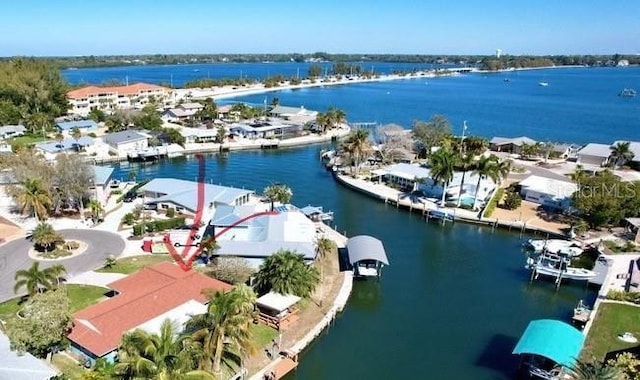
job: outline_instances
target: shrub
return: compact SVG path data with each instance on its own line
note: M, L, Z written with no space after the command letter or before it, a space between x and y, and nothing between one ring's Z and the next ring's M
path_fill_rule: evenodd
M133 226L133 236L139 236L143 234L143 232L157 232L166 230L185 225L185 217L175 217L175 218L160 220L149 221L149 222L142 224L137 224Z
M607 299L611 299L611 300L631 302L633 303L640 304L640 292L627 292L620 290L610 290L607 294Z
M69 241L65 242L65 247L69 250L74 250L79 248L79 243L75 241Z
M489 218L494 211L498 203L502 198L504 193L504 189L503 188L499 188L491 199L489 203L486 207L484 212L484 216Z
M519 194L513 191L509 191L506 195L504 201L504 207L509 210L513 210L518 208L521 204L522 200Z
M210 270L207 274L221 281L234 285L244 283L246 283L254 272L254 270L245 259L238 257L219 257L214 259L210 265Z
M68 250L59 248L56 248L55 250L47 252L42 252L44 253L39 254L39 256L47 259L55 259L65 257L72 255L72 254L73 253Z
M89 132L87 135L87 136L92 138L96 138L98 136L93 132Z
M122 190L118 189L115 189L111 191L111 194L114 195L119 195L123 193Z
M175 209L172 207L170 207L166 209L166 216L169 218L173 218L175 215Z
M134 212L130 212L130 213L125 214L122 219L123 224L132 225L137 221L138 217Z
M143 233L143 225L139 224L133 226L133 235L136 236L141 236Z

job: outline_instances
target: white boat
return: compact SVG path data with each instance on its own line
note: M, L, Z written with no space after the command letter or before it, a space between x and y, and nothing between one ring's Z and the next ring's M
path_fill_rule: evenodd
M542 81L538 83L538 85L544 87L548 86L548 82L544 81Z
M526 247L538 253L547 252L574 257L581 255L583 251L579 242L559 239L528 239Z
M597 273L591 270L581 268L569 267L570 259L552 254L542 254L537 259L529 258L527 262L527 268L536 271L536 278L538 274L550 276L559 279L588 280L597 276Z
M624 97L635 97L636 95L636 90L631 88L624 88L619 94L619 96Z

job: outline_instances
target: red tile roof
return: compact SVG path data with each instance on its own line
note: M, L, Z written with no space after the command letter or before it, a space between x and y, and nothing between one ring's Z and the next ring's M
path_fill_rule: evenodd
M206 289L229 291L233 286L194 271L185 272L173 263L165 262L139 271L122 279L109 284L109 287L120 293L114 297L89 307L74 314L74 327L69 335L68 339L99 357L111 352L117 348L124 333L138 326L191 300L206 303L206 298L201 292Z
M137 83L127 86L116 86L106 87L88 86L67 92L67 98L72 99L82 99L92 95L103 94L126 95L136 95L146 91L159 90L169 90L169 88L151 84L143 83Z

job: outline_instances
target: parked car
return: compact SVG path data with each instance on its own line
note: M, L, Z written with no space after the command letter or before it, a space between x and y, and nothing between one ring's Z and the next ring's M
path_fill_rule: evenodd
M133 192L128 192L124 195L123 200L125 202L131 202L137 198L137 195Z

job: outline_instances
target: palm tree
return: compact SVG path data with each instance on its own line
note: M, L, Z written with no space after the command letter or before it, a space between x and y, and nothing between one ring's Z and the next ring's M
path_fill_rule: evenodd
M475 160L472 154L464 154L459 156L456 164L456 168L462 172L462 176L460 185L460 189L457 202L456 207L460 207L462 197L462 193L465 181L466 173L473 168L475 164Z
M353 158L355 166L355 177L358 177L359 168L362 161L369 152L371 148L371 145L369 141L369 131L361 128L350 133L345 140L342 146L342 151Z
M45 220L48 215L48 210L52 204L52 200L49 191L44 186L41 180L37 178L28 178L22 182L21 186L18 191L16 196L16 200L21 213L23 214L26 212L33 215L39 220Z
M202 253L208 257L210 259L213 255L220 247L219 245L213 236L210 236L210 237L201 241L200 244L199 249L200 247Z
M271 203L271 209L273 210L274 206L274 202L279 202L283 204L289 204L293 195L291 190L288 186L281 184L276 184L266 187L263 192L266 197Z
M37 247L45 248L44 249L46 253L50 247L55 245L63 241L63 239L60 235L55 232L52 225L44 222L40 222L34 229L32 234L31 239Z
M596 360L589 362L578 360L569 371L570 379L575 380L614 380L621 379L622 373L619 368L612 366L608 366L604 363Z
M104 213L104 209L101 204L97 199L91 199L89 203L89 207L91 212L92 218L96 218L99 219L102 215Z
M334 128L341 123L342 123L346 120L346 116L345 112L341 110L334 107L330 107L327 112L326 114L328 123L331 128Z
M608 159L608 164L614 168L614 169L625 164L627 162L633 159L635 156L634 152L630 148L630 142L619 142L614 146L610 147L611 153Z
M72 129L71 136L75 141L76 150L79 152L80 151L80 147L78 144L79 139L82 137L82 133L78 127L73 127Z
M453 178L457 158L457 154L449 149L445 148L441 148L430 156L430 174L434 182L439 182L443 185L443 190L441 204L443 207L445 204L445 200L447 188Z
M242 352L252 351L252 329L254 304L256 299L255 293L246 285L242 284L237 286L228 292L211 292L207 294L208 304L206 313L193 316L187 323L185 330L191 335L191 339L200 346L199 368L206 371L212 371L217 378L221 374L221 361L224 354L237 357L241 356Z
M178 325L167 318L162 322L159 334L150 333L139 329L128 333L123 336L119 353L119 360L114 369L116 378L126 379L216 379L212 374L201 370L196 370L196 363L197 351L191 347L189 337L180 335Z
M265 293L271 291L282 294L290 294L302 297L309 297L315 289L319 282L319 274L317 269L307 264L304 260L304 256L294 251L284 250L280 250L267 258L260 267L255 278L255 286L259 294Z
M18 293L23 287L25 287L29 296L30 297L41 291L43 289L50 289L54 287L54 282L56 279L56 274L60 270L48 268L40 270L39 266L39 262L34 262L30 268L26 270L21 270L17 271L14 278L16 282L14 286L14 293Z
M64 136L61 132L57 132L55 136L55 140L58 141L58 148L61 150L63 146L62 145L62 141L64 141Z
M66 274L66 269L63 265L59 264L56 264L44 270L50 275L50 276L56 280L55 288L56 286L57 288L60 284L60 280L63 279L63 275Z
M323 268L325 259L334 251L335 244L329 239L325 237L321 237L316 242L316 250L317 254L316 259L316 263L319 268L320 276L320 286L322 287L324 284L324 272ZM323 299L324 295L324 289L322 288L321 294L319 302L320 306L322 306Z
M476 163L473 173L478 174L478 180L476 186L474 197L474 208L477 203L481 180L488 178L491 178L494 182L498 183L500 178L500 170L505 170L499 167L498 158L494 154L489 156L482 156Z

